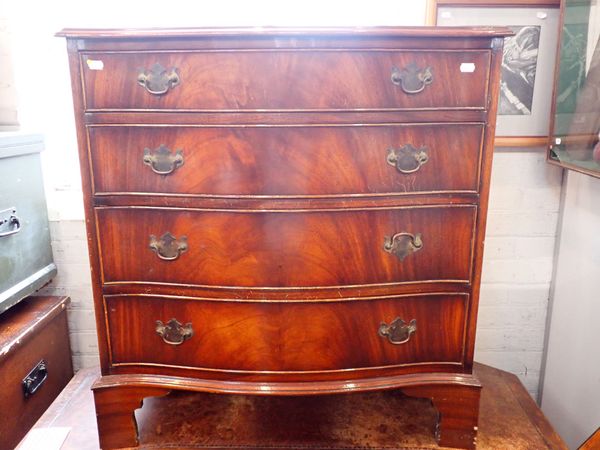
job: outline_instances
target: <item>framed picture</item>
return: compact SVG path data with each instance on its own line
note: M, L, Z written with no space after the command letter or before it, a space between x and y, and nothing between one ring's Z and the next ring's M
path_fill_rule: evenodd
M496 146L520 147L524 146L545 147L548 141L549 129L560 11L558 1L515 0L509 1L438 0L428 2L429 21L440 26L507 26L515 32L514 36L505 39L496 131Z
M551 130L552 138L548 147L547 159L549 163L595 177L600 179L600 10L596 2L576 0L564 0L561 6L562 23L561 32L559 36L560 48L553 104L553 122Z

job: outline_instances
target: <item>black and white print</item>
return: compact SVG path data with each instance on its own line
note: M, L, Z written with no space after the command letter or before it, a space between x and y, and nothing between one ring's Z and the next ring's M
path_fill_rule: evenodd
M505 39L502 66L502 78L500 90L499 115L531 115L540 39L541 26L511 26L516 35Z

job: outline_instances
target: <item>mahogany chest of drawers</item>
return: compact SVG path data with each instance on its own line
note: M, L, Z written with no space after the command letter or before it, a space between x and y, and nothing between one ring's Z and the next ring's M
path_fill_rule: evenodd
M505 29L364 28L352 29L65 30L59 34L67 37L81 161L103 377L94 386L101 446L108 449L138 444L134 412L144 397L162 395L173 389L268 395L308 395L399 388L409 395L430 397L440 412L439 435L441 445L474 447L480 386L472 371L476 320L503 37L511 32Z

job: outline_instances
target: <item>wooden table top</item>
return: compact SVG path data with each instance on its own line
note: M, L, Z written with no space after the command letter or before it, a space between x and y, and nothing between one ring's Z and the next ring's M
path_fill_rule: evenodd
M433 434L436 412L428 400L406 397L397 391L385 392L288 398L175 392L166 397L146 399L142 409L137 412L140 429L140 448L147 449L169 448L222 450L235 448L250 449L328 449L425 449L436 448ZM548 422L515 375L477 363L475 371L483 385L480 411L478 449L568 449L564 443ZM39 434L45 432L44 428L68 427L70 430L61 450L98 450L98 443L92 394L90 387L99 374L97 369L81 370L33 428Z

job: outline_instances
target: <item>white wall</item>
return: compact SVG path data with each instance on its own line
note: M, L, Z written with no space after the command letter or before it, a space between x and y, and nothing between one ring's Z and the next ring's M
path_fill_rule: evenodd
M54 252L60 274L46 292L71 295L73 302L69 314L75 368L97 364L97 353L79 176L69 79L64 41L53 37L53 33L65 26L80 27L245 25L419 25L425 22L425 1L374 0L367 2L306 0L302 2L244 1L225 1L212 3L181 1L164 6L164 2L149 0L143 3L110 0L86 3L61 1L35 3L22 0L3 4L4 13L11 23L21 121L25 127L45 132L48 150L43 155ZM476 359L519 374L532 395L537 395L549 285L552 270L552 255L558 211L561 172L545 163L542 151L497 151L494 161L490 211L476 352Z
M14 84L13 68L11 54L11 47L9 42L8 26L6 18L0 17L0 131L14 129L18 123L17 116L17 109L16 90Z
M542 400L542 409L553 425L571 448L576 448L600 426L600 207L600 179L569 171L565 189L555 281Z
M559 210L562 176L562 170L547 164L542 150L496 149L493 162L488 223L485 246L475 359L479 361L517 374L533 397L537 398L543 350L547 308L553 267L554 249Z
M600 425L600 327L598 323L600 316L600 179L569 171L563 187L563 201L558 241L558 254L555 266L554 286L551 306L549 311L550 319L541 403L543 411L570 448L578 448ZM588 33L587 66L588 70L600 33L600 4L592 2Z

